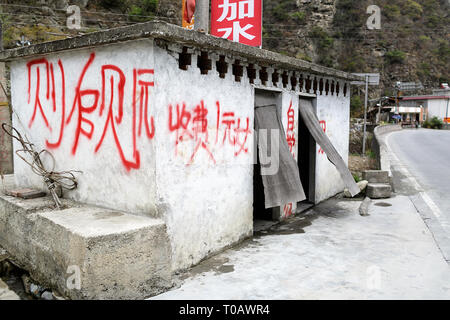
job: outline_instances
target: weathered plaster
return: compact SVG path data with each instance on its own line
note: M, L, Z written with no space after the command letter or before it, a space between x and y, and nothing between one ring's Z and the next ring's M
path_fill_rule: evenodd
M140 168L127 170L120 156L118 145L122 148L125 158L133 162L132 125L133 119L132 114L133 68L141 69L154 68L153 48L152 41L146 40L131 43L108 46L87 50L54 54L46 57L49 63L53 63L55 83L56 108L54 112L51 100L52 90L52 80L50 75L50 98L46 98L47 80L45 64L39 64L40 74L40 84L39 97L43 112L48 122L47 126L38 105L35 109L37 77L37 66L31 67L31 78L30 99L28 103L28 79L27 64L31 59L14 62L11 67L13 116L13 126L34 143L36 150L49 149L55 157L55 171L78 170L83 172L77 175L79 183L77 190L67 192L67 196L75 200L143 215L155 216L155 153L153 143L144 133L137 140L137 149L140 153ZM88 68L81 85L81 90L91 89L100 92L96 109L90 114L84 113L83 117L92 121L94 127L91 139L86 135L80 134L74 155L73 150L76 139L79 106L75 106L75 110L69 122L65 122L61 142L58 147L50 148L46 145L46 141L53 143L59 140L63 107L61 74L58 61L62 63L65 75L65 120L69 118L75 98L77 84L83 68L94 52L95 58ZM102 99L102 86L101 67L105 65L115 65L122 70L126 78L124 89L123 118L120 124L115 121L119 144L115 142L110 123L106 124L109 107L111 87L108 80L114 76L114 92L113 113L115 118L118 114L118 73L106 71L105 102L103 114L99 112ZM15 175L16 183L21 186L32 186L44 189L43 179L32 172L30 167L16 155L14 155ZM93 95L82 96L82 104L86 107L91 106L95 100ZM155 105L153 88L149 90L149 118ZM51 170L52 163L49 157L44 155L43 159L47 169ZM97 152L95 150L101 139L106 126L106 135ZM90 131L88 123L84 122L80 124L83 130ZM14 151L22 148L14 139ZM35 111L34 121L30 122Z
M348 93L345 97L342 91L344 84L341 82L339 96L328 94L324 91L322 95L318 94L315 103L318 117L320 121L325 121L326 125L326 133L336 149L347 164L348 162L349 125L350 115L349 111L350 97ZM316 149L316 167L315 188L316 192L315 201L318 203L344 190L344 184L336 168L328 159L325 153L320 152L320 148L317 144Z
M205 76L200 74L195 55L187 71L181 71L178 67L178 61L161 49L155 47L155 69L156 93L159 103L155 115L156 119L169 119L169 105L175 116L177 103L181 109L184 103L187 111L195 118L195 109L203 100L207 115L207 134L200 134L199 139L208 140L207 147L211 153L213 160L206 149L200 146L191 164L191 157L198 142L186 136L186 141L178 144L176 154L176 130L171 133L167 121L157 121L156 128L158 134L155 139L156 159L156 181L158 188L158 206L165 208L164 216L172 243L174 269L185 268L199 261L204 257L226 246L252 234L253 222L253 125L254 91L248 81L235 82L231 72L227 73L225 79L219 78L214 66ZM247 128L246 119L249 119L249 128L252 132L248 136L245 145L247 152L232 144L230 138L236 137L242 142L246 134L237 137L233 129L226 133L227 126L222 122L232 119L236 122L240 119L240 128ZM217 101L220 105L219 131L217 133ZM223 112L233 112L235 117L225 117ZM191 122L187 128L191 133Z

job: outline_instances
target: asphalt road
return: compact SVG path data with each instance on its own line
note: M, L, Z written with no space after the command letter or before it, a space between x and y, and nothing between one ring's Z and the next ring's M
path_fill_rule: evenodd
M441 241L442 247L444 246L443 239L446 238L445 245L448 249L450 245L448 241L450 234L450 130L412 129L406 129L401 131L390 134L387 139L390 148L410 174L421 187L419 193L433 214L431 217L435 220L434 225L440 225L440 228L429 227L434 234L437 242ZM414 194L414 186L411 184L405 188L410 188L411 194ZM437 236L438 228L441 235ZM402 187L404 192L405 183Z

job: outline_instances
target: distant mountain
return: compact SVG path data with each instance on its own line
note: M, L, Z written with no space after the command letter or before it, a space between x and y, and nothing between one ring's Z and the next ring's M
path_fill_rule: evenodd
M351 72L380 72L382 76L382 87L373 90L372 95L389 94L395 81L421 81L427 89L438 87L441 82L450 82L450 0L264 0L263 47L280 53ZM2 0L2 15L5 47L14 47L22 35L33 43L57 39L78 34L155 19L161 19L177 24L181 23L181 0L53 0ZM69 4L79 5L81 9L81 30L69 30L66 25L67 17L66 9ZM381 30L367 30L366 21L370 15L365 12L370 4L381 7Z

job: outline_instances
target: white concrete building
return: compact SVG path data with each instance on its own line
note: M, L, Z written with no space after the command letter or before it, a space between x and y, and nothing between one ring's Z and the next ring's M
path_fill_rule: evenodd
M11 70L11 87L13 114L12 125L32 141L37 149L48 149L55 157L55 171L78 170L78 188L63 195L69 199L134 215L163 220L170 243L170 270L175 271L187 268L213 253L253 235L254 216L265 216L257 211L264 191L254 180L259 178L255 172L255 99L269 94L275 103L287 137L291 153L298 162L301 180L308 202L317 203L344 190L344 184L339 172L312 138L299 115L302 99L310 99L322 128L342 158L347 162L349 129L350 81L360 79L345 72L319 66L303 61L159 22L151 22L68 39L0 52L0 60L9 62ZM14 162L16 184L20 186L46 189L41 177L35 175L27 164L15 155ZM294 213L297 203L286 203L273 210L275 219L284 219ZM16 140L13 149L20 148Z
M416 120L421 122L434 117L438 117L440 119L445 122L450 122L450 112L449 108L450 98L450 89L440 89L438 90L433 90L433 95L409 96L402 97L402 99L400 102L400 112L403 108L405 115L407 112L414 122Z

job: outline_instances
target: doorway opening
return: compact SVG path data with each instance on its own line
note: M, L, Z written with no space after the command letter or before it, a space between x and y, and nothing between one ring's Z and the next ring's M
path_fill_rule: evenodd
M315 200L315 174L316 152L316 143L305 123L301 115L299 113L298 122L298 144L297 142L298 150L298 165L300 174L300 178L304 192L307 199L297 204L297 213L303 207L309 207L310 204L314 204ZM299 108L302 108L301 104L299 104Z
M257 143L255 143L256 161L253 165L253 209L254 231L256 231L264 229L275 223L273 220L273 208L265 208L265 202L264 187L261 172L261 166L259 156L259 148ZM281 105L281 93L273 91L259 89L255 89L255 108L267 105L276 105L279 109ZM254 134L258 134L254 128Z

